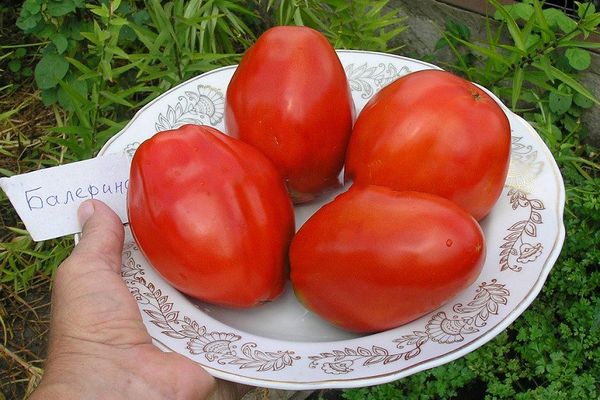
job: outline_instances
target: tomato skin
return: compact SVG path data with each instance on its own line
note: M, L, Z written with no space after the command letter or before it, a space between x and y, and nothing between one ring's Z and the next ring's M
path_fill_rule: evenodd
M354 108L350 90L343 67L334 49L321 33L307 27L279 26L267 30L244 55L228 86L225 109L225 121L227 133L255 146L271 159L286 179L288 188L295 202L310 200L325 189L339 185L338 177L344 162L345 153L352 127Z
M511 138L509 121L500 106L485 92L471 83L448 72L435 70L426 70L405 75L381 90L369 101L357 119L348 148L346 163L346 180L352 179L355 184L371 184L387 186L397 190L409 190L433 193L452 200L468 211L478 220L485 218L502 192L508 170Z
M130 226L137 243L149 262L171 285L188 295L212 303L240 307L249 307L275 298L281 293L286 277L288 247L294 232L294 217L292 205L280 175L270 161L255 149L208 126L187 125L175 130L160 132L139 146L132 161L128 195L128 210Z
M485 258L485 243L483 233L474 218L452 202L435 195L416 192L399 192L383 187L367 185L359 187L354 186L315 213L301 228L293 240L290 251L291 278L296 295L309 309L337 326L356 332L376 332L396 327L413 320L439 307L473 282L481 271Z

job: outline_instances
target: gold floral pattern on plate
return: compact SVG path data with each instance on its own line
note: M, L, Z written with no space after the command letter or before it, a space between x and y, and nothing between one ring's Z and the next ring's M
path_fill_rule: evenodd
M524 264L530 263L536 260L542 254L544 247L540 242L536 242L531 240L537 237L538 228L537 226L543 223L541 211L545 209L543 202L540 200L531 198L523 191L511 187L507 193L513 210L520 208L527 209L528 213L527 218L518 221L512 224L508 229L509 233L504 237L504 241L501 246L500 259L500 266L502 271L509 269L513 271L518 272L522 270Z
M156 132L175 129L183 125L187 124L208 125L215 126L223 120L225 99L223 92L219 89L206 85L197 85L196 90L186 90L183 94L178 97L178 102L174 105L168 105L166 112L158 114L157 121L155 125Z
M144 313L150 316L150 322L161 329L161 333L173 339L186 340L186 349L193 355L203 355L208 362L216 362L222 365L230 364L238 366L242 369L250 368L259 371L273 370L277 371L292 365L294 361L300 358L291 351L279 351L275 352L261 351L256 343L252 342L239 343L242 339L241 334L230 332L209 331L205 325L200 324L188 316L182 316L166 294L153 283L146 280L144 270L132 255L132 250L138 250L134 242L129 242L124 245L124 257L125 261L122 265L121 274L129 289Z
M346 65L344 69L347 76L348 82L352 91L357 92L361 92L362 99L367 99L373 96L376 92L396 79L411 72L407 65L398 68L392 63L380 63L376 65L370 65L366 62L359 65L353 63Z
M379 345L374 345L370 348L361 347L340 349L309 356L311 368L321 367L326 374L345 374L353 371L354 364L358 362L365 368L379 363L388 364L404 359L409 360L420 355L424 345L429 342L448 344L464 341L465 336L478 332L480 328L486 325L490 315L497 315L501 306L506 304L510 293L505 284L499 284L495 278L489 283L484 282L480 283L473 300L465 305L458 303L454 305L452 309L454 313L450 318L444 311L437 311L427 322L424 330L414 330L410 333L393 340L400 351L391 351Z

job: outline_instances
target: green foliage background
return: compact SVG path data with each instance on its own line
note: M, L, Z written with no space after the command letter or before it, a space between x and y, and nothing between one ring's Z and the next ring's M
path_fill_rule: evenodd
M598 102L580 80L580 74L591 66L590 50L599 48L598 42L586 40L598 31L600 16L591 2L578 4L576 16L543 5L541 0L525 0L508 7L489 0L497 14L487 22L487 41L473 41L468 28L459 21L447 21L436 50L427 60L437 62L437 52L448 48L455 58L444 66L488 88L534 125L558 161L567 189L565 221L567 233L564 249L542 292L530 308L505 331L488 344L455 362L391 383L370 388L318 393L314 397L357 399L441 399L464 398L511 399L600 399L600 228L600 187L598 150L581 142L586 133L580 117ZM55 115L55 122L35 144L19 154L20 171L0 168L2 176L92 157L108 138L120 130L139 108L173 86L193 76L217 67L238 62L241 54L268 27L281 24L307 25L322 31L336 48L352 48L402 53L398 38L407 23L386 1L298 0L210 0L136 1L25 0L16 24L25 36L22 42L1 45L0 66L5 77L0 94L3 98L24 89L33 91ZM70 238L34 244L20 223L3 227L0 246L0 280L17 288L26 287L35 274L51 274L72 246ZM5 123L21 109L17 108L0 112L0 123ZM2 157L15 157L11 143L3 143L0 153ZM12 11L11 4L0 6L0 16ZM3 210L11 210L3 193L0 202Z

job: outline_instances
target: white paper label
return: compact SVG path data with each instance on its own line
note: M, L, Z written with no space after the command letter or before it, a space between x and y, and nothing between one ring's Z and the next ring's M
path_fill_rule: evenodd
M103 201L117 213L123 222L127 222L126 200L129 178L130 158L125 154L109 154L91 159L0 179L0 186L5 192L34 240L40 241L76 233L82 231L76 215L80 204L87 199L97 199Z

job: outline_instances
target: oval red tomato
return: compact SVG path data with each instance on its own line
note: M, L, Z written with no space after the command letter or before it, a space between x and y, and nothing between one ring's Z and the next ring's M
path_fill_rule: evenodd
M379 186L353 187L316 212L301 228L292 241L290 252L291 278L296 295L309 309L337 326L357 332L376 332L399 326L434 310L471 284L480 273L485 257L485 245L483 233L474 218L454 203L435 195L415 192L398 192Z
M501 107L485 92L473 84L448 72L433 70L426 70L412 73L398 79L377 93L367 104L357 119L348 148L346 164L346 177L358 184L373 184L387 186L397 190L409 190L433 193L454 201L473 215L478 220L487 215L501 194L508 170L511 138L509 121Z
M255 146L271 159L284 176L291 195L295 202L310 200L322 190L337 185L352 127L354 110L351 94L344 70L334 50L325 37L315 30L305 27L279 26L266 31L244 55L228 86L226 99L225 116L226 129L229 134Z
M167 281L182 292L202 300L224 305L245 307L271 300L281 293L286 277L288 247L294 232L294 220L293 209L281 176L269 160L257 150L210 127L187 125L176 130L161 132L141 144L133 157L128 194L129 221L135 239L146 258Z

